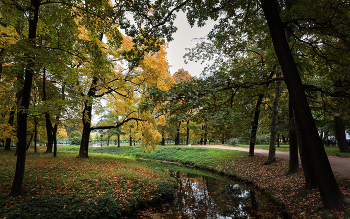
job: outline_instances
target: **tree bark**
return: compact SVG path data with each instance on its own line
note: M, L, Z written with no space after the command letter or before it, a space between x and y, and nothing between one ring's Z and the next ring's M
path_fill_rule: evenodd
M269 165L276 161L275 155L276 145L277 126L278 118L278 114L280 98L280 95L281 81L276 81L275 98L273 108L272 118L271 121L270 140L269 155L266 163L265 164ZM278 69L276 75L278 77L280 76L280 72Z
M118 135L118 148L120 148L120 135L118 133L117 137Z
M269 28L275 51L282 69L287 87L291 97L295 120L297 121L297 133L300 137L300 150L303 151L308 163L307 167L310 168L310 173L316 180L322 199L325 209L341 209L344 202L344 197L339 188L332 171L328 158L324 149L311 113L300 76L284 33L284 27L280 18L276 4L274 0L260 0Z
M181 120L178 125L175 139L175 145L180 145L180 132Z
M289 146L290 150L289 155L289 167L288 174L293 174L298 172L299 170L299 164L298 147L297 138L294 126L294 119L292 106L291 103L291 99L289 99L289 119L291 124L292 122L293 126L292 125L289 129Z
M46 129L47 137L47 148L46 153L52 153L53 141L52 129L52 125L50 117L50 114L47 112L45 112ZM45 102L47 100L46 95L46 70L44 67L43 78L43 102Z
M11 128L12 128L14 122L14 118L16 110L13 107L10 112L9 120L8 123ZM12 144L11 138L6 138L6 142L4 150L9 150L7 151L11 150L11 142Z
M257 132L259 119L260 113L260 107L262 103L264 95L262 94L261 93L258 97L258 98L255 109L254 118L251 131L250 140L249 156L254 156L254 152L256 140L256 136Z
M189 140L190 132L189 125L190 121L188 120L187 120L187 130L186 141L186 145L189 145Z
M16 169L12 187L11 190L10 195L16 196L24 194L23 181L25 168L26 154L26 143L27 121L27 116L29 107L31 90L34 71L32 67L34 66L33 61L29 61L26 67L25 72L25 76L23 90L23 95L21 103L21 109L18 114L18 132L17 156ZM31 43L33 47L35 47L35 43L38 19L39 12L40 0L31 0L31 5L29 15L29 33L28 38Z
M336 138L338 147L339 147L340 152L344 152L349 153L350 151L350 147L349 149L348 143L346 139L346 137L345 130L342 118L339 116L335 116L334 119L334 123Z

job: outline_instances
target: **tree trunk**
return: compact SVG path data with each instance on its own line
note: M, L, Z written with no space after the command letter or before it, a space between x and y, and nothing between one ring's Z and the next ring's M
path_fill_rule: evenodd
M54 149L53 157L56 157L57 155L57 135L58 123L57 125L58 121L57 122L58 118L57 116L56 118L56 122L54 128L52 130L52 137Z
M350 151L350 147L349 149L348 143L346 139L346 137L345 130L342 118L339 116L335 116L334 119L335 132L336 136L337 144L339 148L340 152L344 152L349 153Z
M276 53L281 67L284 74L285 81L292 100L292 104L294 112L294 117L297 122L296 126L297 126L296 130L300 140L300 151L303 151L309 165L307 165L313 178L315 178L320 192L325 209L341 209L344 202L344 197L339 188L334 176L327 156L322 144L322 142L318 135L318 132L310 110L301 79L290 49L285 37L284 27L279 15L275 0L260 0L268 24L274 47Z
M132 137L130 133L129 144L129 146L132 146Z
M295 126L294 120L293 111L290 99L289 100L289 118L291 125L291 126L289 129L289 146L290 150L289 155L289 167L288 174L293 174L298 172L299 170L299 164L298 147L297 138L294 126Z
M177 128L177 131L175 139L175 145L180 145L180 131L181 121L180 121Z
M37 153L37 127L38 123L37 118L38 117L34 116L34 152Z
M164 146L165 146L165 134L163 128L161 132L162 136L161 145Z
M186 141L186 145L189 145L189 135L190 137L189 123L190 122L188 119L187 124L187 130Z
M83 126L83 130L81 142L80 146L79 155L76 157L83 158L88 158L88 154L89 140L91 129L92 109L92 102L91 98L95 95L96 91L95 87L98 80L100 80L96 77L93 77L93 79L88 92L86 96L87 97L84 103L84 109L82 114Z
M118 148L120 148L120 135L118 133L117 137L118 135Z
M269 155L266 164L271 164L276 161L275 154L275 150L276 150L275 146L276 142L277 126L278 118L278 114L280 98L281 81L276 81L275 98L274 102L273 109L271 124L271 128L270 133L271 131L270 140ZM280 72L278 69L276 75L278 77L280 77Z
M29 109L30 97L32 82L34 71L32 68L35 65L30 60L26 67L25 72L25 79L23 89L23 95L21 103L21 109L18 114L18 132L17 157L16 170L10 194L11 195L15 196L24 194L24 189L22 184L24 176L26 155L26 143L27 121L27 116L28 112L25 110ZM29 20L29 33L28 38L34 49L37 28L40 0L31 0L31 5L29 15L30 19Z
M15 111L16 112L15 108L12 108L10 112L9 120L8 123L11 128L11 130L14 122ZM11 138L6 138L6 142L4 150L11 150Z
M254 156L254 152L256 140L256 136L257 132L259 119L260 113L260 107L262 103L264 95L262 94L261 93L258 97L258 98L255 109L254 118L251 131L250 140L249 156Z
M45 113L46 128L47 138L47 148L46 153L52 153L53 143L52 126L52 125L49 113Z

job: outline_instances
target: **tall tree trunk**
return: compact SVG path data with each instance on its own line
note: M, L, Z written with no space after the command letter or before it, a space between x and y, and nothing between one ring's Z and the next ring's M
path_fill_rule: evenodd
M186 145L189 145L189 140L190 132L189 125L190 121L188 120L187 120L187 130L186 141Z
M163 127L161 131L162 136L161 145L164 146L165 146L165 135Z
M129 142L129 146L132 146L132 137L130 133Z
M203 127L204 131L204 143L203 141L204 145L206 145L207 141L208 130L207 129L207 125L206 123Z
M34 116L34 152L37 153L37 129L38 123L37 118L38 117Z
M289 155L289 167L288 174L293 174L299 171L299 164L298 147L297 138L294 126L294 118L293 111L291 103L291 101L289 98L289 118L291 125L291 126L289 129L289 146L290 150Z
M93 77L93 79L88 92L86 96L86 99L84 103L84 108L82 116L83 124L83 129L82 136L79 153L78 158L88 158L89 136L90 138L91 129L92 109L92 102L91 98L93 98L96 92L95 86L96 86L98 80L100 80L96 77Z
M18 132L17 156L16 169L14 178L13 183L10 194L14 196L20 195L24 194L23 181L25 168L26 154L26 143L27 121L27 116L29 107L31 90L34 71L33 67L34 63L30 60L26 67L25 72L25 76L23 90L23 95L18 116ZM31 5L29 15L29 33L28 38L34 49L35 45L36 33L37 29L38 17L39 12L40 0L31 0Z
M276 81L275 98L274 102L273 109L271 124L271 128L270 132L271 132L270 136L270 140L269 155L266 164L272 164L276 160L275 156L275 152L276 148L275 149L276 139L277 130L278 116L279 105L280 99L281 81ZM280 77L280 72L278 69L276 72L276 76L279 77Z
M348 143L346 139L346 137L345 130L342 118L339 116L335 116L334 119L334 123L336 138L338 147L339 147L340 152L345 152L349 153L350 151L350 147L349 149Z
M175 145L180 145L180 130L181 122L180 120L177 128L177 130L175 140Z
M264 95L262 94L261 93L258 97L258 98L255 109L254 118L252 125L252 128L250 137L250 141L249 156L254 156L254 150L256 141L256 137L258 126L259 119L260 113L260 107L262 103Z
M117 137L118 135L118 148L120 148L120 135L118 133Z
M9 119L8 123L11 128L11 130L14 122L15 111L16 112L15 108L12 108L10 111ZM11 150L11 138L6 138L6 142L4 150Z
M53 157L56 157L57 155L57 135L58 123L57 119L58 121L58 117L56 117L56 122L54 128L52 130L53 134L52 132L52 137L54 149Z
M52 125L50 117L50 114L47 112L45 112L46 129L47 137L47 148L46 153L52 153L53 142L52 129ZM47 99L46 94L46 70L44 67L43 76L43 101L44 103Z
M278 12L275 0L260 0L269 28L275 51L282 69L287 87L292 99L292 104L297 127L296 130L300 140L300 151L303 151L308 163L307 167L310 168L310 175L316 180L322 199L325 209L341 209L345 199L339 188L332 171L328 158L322 145L322 142L318 135L318 132L310 110L301 79L290 49L285 37L284 28Z

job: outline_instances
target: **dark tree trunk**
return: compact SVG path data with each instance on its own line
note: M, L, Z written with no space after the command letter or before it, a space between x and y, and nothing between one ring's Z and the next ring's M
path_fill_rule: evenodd
M94 77L90 86L89 90L87 94L87 99L85 100L83 113L82 115L83 125L83 129L81 142L80 146L79 155L76 157L83 158L88 158L89 136L90 138L91 129L92 109L92 102L91 98L93 98L96 92L95 87L98 80L98 78Z
M34 152L37 153L37 129L38 123L36 115L34 118Z
M349 149L348 143L346 139L346 137L345 130L342 118L339 116L335 116L334 119L334 123L336 138L338 147L339 147L340 152L345 152L349 153L350 151L350 147Z
M299 170L299 164L298 147L297 138L294 126L294 121L293 110L292 108L290 98L289 101L289 118L291 125L290 129L289 130L289 145L290 149L289 160L289 167L288 174L293 174L298 172Z
M188 119L187 124L187 130L186 141L186 145L189 145L189 138L190 134L189 123L190 122Z
M21 103L21 109L25 110L19 110L17 121L18 120L18 137L17 152L17 158L16 169L13 183L10 194L11 195L15 196L24 194L24 189L22 184L24 176L26 155L26 143L27 121L27 109L29 109L30 97L32 82L34 71L33 66L35 65L30 60L26 67L25 72L25 79L23 89L23 95ZM31 19L29 19L29 33L28 37L33 47L35 47L35 43L38 19L40 0L31 0L31 5L29 15Z
M177 131L175 139L175 145L180 145L180 131L181 121L180 121L177 128Z
M130 133L129 144L129 146L132 146L132 137Z
M118 135L118 148L120 148L120 135L118 133L117 137Z
M207 126L206 123L203 127L204 131L204 141L203 142L205 146L207 142L208 129L207 131Z
M54 151L53 156L56 157L57 155L57 135L58 123L57 125L58 121L57 122L58 118L57 116L56 121L54 128L52 130L53 133L52 134L53 138L52 138L54 146Z
M45 113L46 128L47 138L47 148L46 153L52 153L53 145L53 140L52 129L52 125L49 113Z
M282 133L282 139L283 143L286 143L286 139L284 135Z
M276 147L275 149L276 141L277 128L278 116L279 105L280 99L280 93L281 81L276 81L275 97L271 122L271 128L270 133L271 131L270 139L270 143L268 159L267 158L266 164L271 164L276 161L275 154ZM280 77L280 72L279 70L275 71L277 72L276 76L279 77Z
M8 123L11 128L13 126L15 113L16 112L15 108L12 108L10 112L9 120ZM4 150L11 150L11 138L6 138L6 142Z
M52 153L53 142L52 129L52 125L50 117L50 115L47 111L45 114L46 127L47 139L47 148L46 153ZM44 67L43 78L43 102L45 102L47 100L46 95L46 70Z
M260 0L268 24L274 47L276 53L283 72L286 84L291 97L295 120L297 121L296 126L297 126L296 130L300 140L300 151L303 151L308 163L307 167L313 179L315 178L320 192L325 209L341 209L344 202L344 197L339 188L332 171L328 158L322 145L322 142L318 135L318 132L310 110L301 79L285 36L284 27L279 15L275 0Z
M163 128L161 132L162 136L161 145L164 146L165 146L165 134Z
M258 97L258 98L255 109L254 118L252 125L251 133L250 137L250 141L249 156L254 156L254 152L256 140L256 136L257 132L259 119L260 113L260 107L262 103L264 94L260 94Z
M26 150L28 150L30 146L34 136L34 133L32 133L29 140L27 142Z

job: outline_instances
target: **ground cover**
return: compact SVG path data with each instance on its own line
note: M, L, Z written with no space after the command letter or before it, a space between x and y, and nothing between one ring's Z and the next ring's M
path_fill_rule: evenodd
M0 218L116 218L122 214L124 215L141 206L148 204L159 202L164 202L172 198L175 186L175 181L161 171L149 167L133 159L128 159L109 155L91 154L89 159L80 159L76 158L76 153L68 152L63 152L61 147L57 158L53 158L51 154L45 154L43 150L36 154L31 151L28 152L26 164L26 170L24 184L26 191L26 195L21 197L12 197L8 196L11 187L15 169L16 156L14 158L14 151L8 152L0 150Z
M120 149L110 147L105 150L101 148L91 150L95 152L117 154L125 156L134 156L152 159L165 160L173 162L177 162L218 172L235 178L249 184L252 184L264 192L282 206L291 218L350 218L350 206L344 206L344 211L324 211L318 189L310 190L304 190L304 178L302 172L292 175L286 175L288 168L288 161L284 160L279 160L271 165L262 165L266 162L266 158L257 156L251 157L245 152L205 148L183 147L177 147L173 146L167 147L158 146L158 149L149 154L145 154L141 155L143 149L139 147L127 147ZM344 195L350 196L350 180L337 178L339 185Z
M338 147L336 146L326 146L324 147L327 154L327 155L332 156L346 157L350 157L350 153L348 153L340 152ZM279 151L289 151L289 144L287 144L281 143L279 147L278 148L276 144L276 150ZM259 144L254 146L257 149L262 149L269 150L269 145L267 144ZM230 145L226 145L226 146L239 147L247 148L251 147L248 145L242 144L238 144L234 146Z

